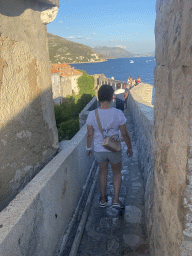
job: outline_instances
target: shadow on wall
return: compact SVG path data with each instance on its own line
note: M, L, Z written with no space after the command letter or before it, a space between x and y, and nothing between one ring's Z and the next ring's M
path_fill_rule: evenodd
M6 122L6 124L0 126L0 161L1 165L0 170L0 211L6 207L10 202L33 178L37 174L57 153L57 149L54 137L58 136L54 132L53 126L55 125L55 120L51 120L54 115L54 110L49 105L52 93L51 89L45 91L28 104L22 111ZM48 107L51 109L47 111L46 121L43 113ZM47 123L49 118L49 124Z
M59 141L72 139L79 130L79 115L80 113L86 105L90 102L93 97L91 94L86 94L84 93L76 102L76 99L72 96L63 98L63 103L59 106L60 105L56 105L54 106L55 114L56 124L58 131L58 133Z
M17 17L24 13L26 9L28 9L30 3L30 9L35 10L33 11L38 11L45 10L45 5L47 9L52 7L54 6L56 6L49 3L41 2L41 0L29 1L19 1L20 2L18 5L18 1L13 0L8 0L10 1L1 1L0 4L0 13L5 16L12 17Z

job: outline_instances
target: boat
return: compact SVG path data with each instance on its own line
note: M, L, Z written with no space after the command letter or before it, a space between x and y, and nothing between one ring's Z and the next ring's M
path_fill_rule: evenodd
M130 60L130 63L134 63L134 61L132 60Z

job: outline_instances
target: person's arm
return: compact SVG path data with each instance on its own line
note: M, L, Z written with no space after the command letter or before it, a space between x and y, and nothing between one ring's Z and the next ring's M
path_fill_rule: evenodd
M87 148L91 148L91 146L94 134L94 130L92 126L88 125L87 126ZM87 155L90 156L90 150L87 150Z
M131 141L129 134L127 130L126 124L122 124L124 125L120 125L119 128L121 132L121 134L128 148L127 151L127 155L130 157L133 155Z
M94 130L92 126L88 125L87 126L87 148L91 148L91 146L94 134Z
M125 93L125 95L124 100L128 98L128 96L129 92Z

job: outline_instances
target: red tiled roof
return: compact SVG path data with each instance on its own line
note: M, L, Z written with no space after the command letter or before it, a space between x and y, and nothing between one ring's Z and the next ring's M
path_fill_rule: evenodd
M54 74L52 73L56 73L60 72L60 76L68 76L81 74L82 72L79 71L73 68L71 68L71 66L65 63L63 64L52 64L51 73Z
M69 69L62 70L60 71L60 75L63 76L68 76L81 74L81 72L79 72L79 71L72 68L67 68Z
M55 73L59 73L60 71L54 68L51 68L51 74Z

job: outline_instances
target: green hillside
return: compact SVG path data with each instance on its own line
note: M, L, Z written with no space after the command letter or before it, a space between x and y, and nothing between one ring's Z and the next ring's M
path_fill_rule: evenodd
M85 45L76 43L68 40L64 38L48 33L48 37L49 53L51 63L75 63L88 62L92 62L105 61L105 57L95 52L92 48Z

